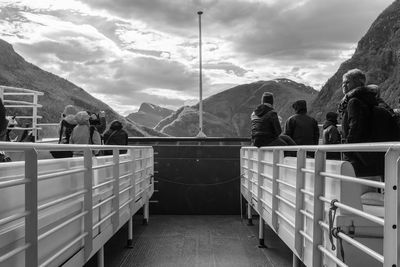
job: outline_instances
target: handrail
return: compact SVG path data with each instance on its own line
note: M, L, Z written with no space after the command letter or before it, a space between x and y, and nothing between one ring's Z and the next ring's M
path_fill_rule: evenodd
M312 249L311 256L306 264L308 266L323 266L323 254L340 266L349 266L347 262L343 263L336 254L331 252L330 248L325 240L323 230L314 226L328 227L327 223L320 220L328 220L328 205L339 210L340 216L353 216L376 223L376 227L383 227L383 255L364 245L339 231L336 236L352 245L362 253L366 253L382 263L384 267L395 266L400 266L400 242L397 235L400 215L398 211L400 195L398 188L398 177L400 177L400 142L383 142L379 143L344 144L334 145L273 147L241 147L241 187L242 194L250 204L258 202L256 211L264 221L268 222L273 230L279 234L279 224L284 223L293 228L294 233L292 237L282 234L281 238L302 261L303 249ZM345 164L340 161L326 161L327 152L386 152L385 159L385 182L365 179L349 174L352 164L342 165L347 167L327 167L326 164ZM327 180L327 186L332 184L344 186L341 190L353 190L345 188L350 185L384 189L384 219L370 213L366 208L365 212L359 199L355 204L347 203L345 198L354 199L354 195L345 195L341 192L331 191L325 196L325 180ZM305 166L297 158L297 167L293 159L284 157L284 151L295 151L299 155L306 155L306 152L315 152L315 158L307 158ZM304 227L309 227L311 223L303 224L303 220L312 221L313 228L312 235L308 235ZM333 227L339 226L348 220L333 221ZM333 202L330 194L338 194L339 199ZM304 247L304 240L311 242L312 246ZM261 210L265 208L269 208L267 217ZM277 205L276 201L280 201L287 206ZM284 169L296 170L296 172L288 172ZM287 178L293 179L294 183L289 183ZM278 187L279 183L288 187ZM268 192L271 194L262 194L258 192ZM269 165L271 168L258 167ZM269 164L265 164L267 157ZM268 187L264 184L268 180ZM289 218L295 218L292 222ZM284 175L289 175L286 179Z
M11 246L16 242L8 243L0 243L0 262L15 257L20 253L25 253L25 266L43 266L52 265L54 261L78 261L81 266L110 238L109 233L114 234L130 219L128 215L134 215L140 208L145 207L145 212L148 216L149 199L154 191L153 175L154 171L154 153L151 146L110 146L88 145L66 145L39 143L26 143L0 142L0 150L9 151L20 151L25 153L25 162L14 162L0 163L0 186L2 193L18 195L21 188L25 193L22 203L6 202L0 210L0 225L13 224L3 230L9 232L20 230L25 234L25 241L17 249ZM54 151L56 150L83 151L83 156L61 160L57 159L38 160L38 151ZM69 229L67 234L62 234L63 243L61 249L57 250L43 242L50 242L49 237L58 236L65 227ZM92 210L106 204L110 212L98 221ZM100 149L113 151L113 156L94 157L91 151ZM112 168L112 179L103 182L109 172L105 167ZM49 191L46 187L55 184L61 185L58 189ZM72 181L72 187L64 187L66 178ZM109 184L112 189L104 191L97 189ZM119 150L128 150L127 154L119 154ZM75 226L79 225L76 232L69 233ZM84 181L82 185L76 184L76 180ZM99 226L103 227L101 231L96 231ZM64 179L50 179L62 176ZM81 246L75 245L79 242L83 242ZM80 236L72 240L78 233ZM20 213L21 206L25 209ZM135 201L139 195L139 200Z

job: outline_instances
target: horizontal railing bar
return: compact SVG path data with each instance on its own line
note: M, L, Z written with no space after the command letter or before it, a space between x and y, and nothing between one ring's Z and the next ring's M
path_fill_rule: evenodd
M137 173L147 170L144 168L140 169L139 169L134 172L134 174L138 174Z
M276 165L279 167L290 169L294 170L298 169L294 166L293 166L285 164L277 163Z
M293 222L292 222L282 214L278 211L276 210L275 209L275 213L282 219L287 223L293 228L295 228L295 226Z
M89 190L84 189L77 192L66 196L55 200L44 204L38 207L38 210L42 210L52 206L56 205L60 203L78 196L83 194L87 192Z
M111 179L107 181L99 184L95 186L92 187L93 191L95 189L97 189L106 185L113 183L115 180L116 179Z
M327 256L332 260L338 265L341 267L349 267L348 265L344 263L339 259L332 253L324 247L322 245L318 245L318 249L324 254Z
M0 226L17 220L25 217L31 213L28 211L24 211L26 212L17 213L9 216L2 219L0 219Z
M89 212L87 211L85 211L69 219L58 225L46 232L38 236L38 239L39 241L43 239L56 232L64 227L68 225L76 220L80 219L81 218Z
M345 234L341 232L339 232L338 235L339 237L356 248L362 251L368 255L374 258L379 261L379 262L384 263L384 257L380 254L366 246L350 237ZM326 230L329 231L329 225L321 221L319 221L320 226Z
M261 199L260 199L263 204L270 209L272 209L272 205L271 207L265 200Z
M99 207L100 206L104 205L105 204L115 198L115 196L113 195L109 197L93 206L92 208L93 210Z
M64 253L74 245L88 235L88 233L84 232L86 233L84 233L75 239L70 242L67 246L65 246L51 257L45 261L45 262L40 265L40 267L44 267L48 265L57 258Z
M127 187L120 191L119 193L122 194L132 188L133 188L133 185L131 185Z
M119 177L120 181L121 179L130 178L128 177L134 174L131 172L124 174Z
M8 151L8 150L23 151L29 149L43 150L66 151L66 150L71 151L82 151L87 148L97 150L104 150L117 149L121 150L134 149L146 150L151 148L151 146L133 146L101 145L65 144L40 143L20 142L0 142L0 149Z
M264 186L261 186L261 190L262 189L268 193L272 195L272 191L268 188Z
M35 107L42 108L42 105L38 104L21 105L16 105L10 104L12 105L4 105L4 107L9 108L24 108L26 107L33 108Z
M261 160L260 162L265 165L270 166L274 166L273 163L265 161L263 161Z
M41 181L53 178L60 177L66 175L68 175L82 172L86 171L86 168L78 168L76 169L63 171L41 175L38 176L38 180Z
M123 164L132 163L132 160L126 160L124 161L120 161L119 164L122 165Z
M144 177L143 179L141 179L136 182L135 181L135 185L137 185L143 182L143 181L147 181L146 180ZM250 178L249 181L251 182Z
M28 92L24 93L17 93L13 92L15 93L3 93L4 96L12 96L27 95L35 95L35 93Z
M295 204L286 199L279 195L275 195L275 197L287 205L293 208L294 209L296 208Z
M30 181L30 179L17 179L19 180L15 180L0 182L0 189L9 187L16 186L29 183Z
M129 198L128 200L121 205L119 209L121 209L125 207L127 205L135 199Z
M338 179L351 182L365 185L373 187L385 189L385 183L383 182L374 181L365 179L348 176L330 173L325 172L321 172L320 175L327 177Z
M23 116L18 115L16 116L15 117L15 118L24 119L31 119L35 117L33 116ZM36 116L36 118L40 119L43 117L41 116ZM43 123L39 124L36 125L43 125ZM59 125L59 123L56 124Z
M3 102L5 105L6 107L6 103L18 104L22 104L23 106L28 105L36 105L32 102L24 101L20 100L16 100L4 99Z
M299 231L299 232L305 239L311 243L313 243L313 239L310 237L312 236L310 236L302 230Z
M314 197L314 194L311 192L304 189L300 189L300 191L304 194L309 196Z
M0 263L1 263L16 255L25 250L31 245L29 243L22 246L16 248L1 256L0 259Z
M44 95L44 93L42 92L36 91L29 89L17 87L7 86L2 86L4 85L0 86L0 89L13 91L22 92L27 92L32 93L36 95ZM6 92L2 93L5 94L6 94Z
M97 223L91 228L94 230L107 220L113 216L116 212L117 211L114 211L112 212Z
M312 220L313 220L313 214L310 213L302 209L300 209L300 213L307 217L308 218Z
M278 179L276 179L276 182L282 184L291 188L295 189L297 188L293 185L289 183L288 183L285 181Z
M260 173L260 175L270 180L273 180L273 177L269 175L262 173Z
M301 168L301 171L307 173L313 174L316 172L314 170L305 168Z
M354 208L352 207L339 202L335 202L334 205L339 208L342 209L343 209L352 213L359 216L376 223L382 226L384 226L384 219L381 218L362 211ZM322 196L321 196L318 198L328 204L332 203L330 202L332 201Z
M93 170L97 170L98 169L110 167L116 165L113 163L108 163L106 164L94 166L92 168Z

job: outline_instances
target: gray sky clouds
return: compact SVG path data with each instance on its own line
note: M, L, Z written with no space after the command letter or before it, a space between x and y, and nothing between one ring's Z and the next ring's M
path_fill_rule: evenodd
M198 94L198 10L203 10L202 22L203 36L204 96L206 97L238 84L284 77L307 84L319 89L337 69L339 64L351 56L359 40L376 18L393 0L332 0L328 1L314 0L225 0L80 0L43 0L39 1L21 0L0 0L0 37L13 45L16 51L29 61L48 71L70 80L109 104L120 113L126 114L137 109L143 101L175 109L186 103L196 101Z

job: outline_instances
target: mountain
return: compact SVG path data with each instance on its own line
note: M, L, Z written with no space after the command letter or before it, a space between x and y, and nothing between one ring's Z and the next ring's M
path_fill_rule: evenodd
M45 94L39 97L39 102L43 107L38 109L38 115L42 116L41 123L52 122L50 123L59 122L61 113L66 105L71 104L82 110L87 110L98 113L99 111L104 110L106 114L106 118L107 122L117 119L126 124L125 128L128 132L130 136L149 136L153 135L160 136L166 136L151 129L129 122L106 104L92 96L81 88L72 83L49 72L45 71L34 65L24 60L25 59L15 52L12 45L0 39L0 85L20 87L42 92ZM8 108L7 115L30 115L26 109ZM22 96L13 98L20 100L27 100L27 98Z
M389 104L393 107L397 107L398 100L400 93L400 57L400 1L396 0L378 16L365 35L358 43L357 47L353 56L348 60L342 63L337 71L326 83L322 88L312 105L312 114L319 118L323 118L328 111L335 111L340 100L343 96L341 88L342 77L349 69L357 68L366 72L367 76L367 83L379 85L381 97Z
M148 103L142 103L138 111L133 113L129 114L126 118L140 125L142 125L151 128L155 127L161 120L170 115L174 112L172 110Z
M250 136L250 116L255 107L260 103L262 94L267 91L274 93L274 107L284 122L293 112L291 106L293 102L300 99L304 99L310 104L318 92L312 88L288 79L276 79L269 81L260 81L253 83L241 85L229 89L205 99L203 103L204 119L204 123L203 130L207 136L230 137L236 136L245 137ZM198 109L198 105L178 111L162 121L155 127L156 130L173 135L177 133L185 132L191 136L197 135L198 131L198 115L194 115ZM218 128L215 122L219 123ZM179 123L175 121L179 119ZM221 126L224 130L222 132Z

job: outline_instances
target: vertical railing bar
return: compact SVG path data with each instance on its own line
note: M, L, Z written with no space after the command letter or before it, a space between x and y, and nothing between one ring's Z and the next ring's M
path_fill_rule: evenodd
M252 206L251 208L252 202L252 190L253 184L251 181L254 174L251 170L253 166L252 167L252 162L251 158L252 154L252 150L250 148L248 151L248 168L247 166L248 172L247 171L248 177L248 183L247 181L248 187L247 206L247 217L248 221L247 225L253 225L252 218Z
M38 95L35 93L33 96L33 100L34 104L32 114L32 124L34 139L35 143L37 140L38 133L37 130L37 113L38 107L37 109L38 99Z
M298 256L303 260L303 237L300 232L303 228L304 219L301 212L300 212L303 208L304 197L301 191L304 187L305 174L302 170L302 168L305 168L306 162L306 151L300 148L297 152L296 178L295 183L296 188L295 197L296 197L295 202L296 207L295 214L295 230L294 237L295 235L295 240L294 246Z
M399 152L389 148L385 156L385 183L384 206L385 210L384 217L384 239L383 250L384 262L383 267L395 266L400 266L399 264L398 237L399 233L398 229L399 213L399 195L398 191L399 161Z
M144 205L143 209L144 217L143 222L146 226L148 224L149 218L149 188L147 185L147 183L144 184L146 184L146 188L144 188L144 194L145 196L144 201ZM146 179L147 179L148 175L147 170L147 157L149 152L148 149L141 149L142 156L141 157L140 161L142 162L140 167L146 171L142 172L142 174L146 177L140 177Z
M272 227L276 233L278 230L278 217L276 213L278 209L278 200L275 195L278 195L278 184L276 180L279 179L279 166L276 165L280 162L281 155L281 151L277 149L273 149L273 157L272 178L272 209L271 213L272 219Z
M90 148L86 148L83 152L84 152L84 166L85 170L84 175L84 188L87 190L84 194L84 211L86 211L84 218L84 232L88 234L84 238L84 257L85 261L88 260L91 254L93 246L93 233L92 229L93 225L93 208L92 210L93 202L93 193L92 189L93 185L92 152Z
M132 187L130 190L130 198L134 200L129 204L130 210L130 217L132 217L134 215L136 191L136 183L135 176L136 178L135 169L135 158L134 156L135 150L134 148L130 148L131 160L131 166L132 170L131 183Z
M314 203L313 212L314 219L313 222L313 240L312 247L313 245L312 254L312 266L323 266L322 261L323 254L318 248L319 245L323 245L323 231L319 225L319 221L323 221L324 207L324 202L318 199L320 196L324 196L324 191L325 177L321 176L320 173L325 170L325 152L318 150L315 153L315 158L314 181L314 192L313 205Z
M113 176L114 180L113 187L113 194L115 197L113 200L113 211L116 211L115 212L111 219L113 227L113 231L115 232L118 230L119 226L119 221L120 213L119 209L120 205L119 188L120 181L119 180L119 149L115 148L113 150Z
M240 212L241 220L243 220L243 196L242 191L244 187L243 188L244 170L243 166L244 162L244 158L243 160L244 154L244 150L243 146L240 150L240 193L239 191Z
M264 220L263 218L264 210L262 206L263 204L261 200L263 195L262 196L263 192L262 189L264 177L261 176L262 170L262 166L261 162L263 150L259 149L257 151L257 181L258 179L257 188L257 207L259 215L259 244L262 248L263 247L265 246L264 241Z
M25 185L25 210L30 213L25 217L25 242L30 245L25 252L25 267L38 266L38 199L38 162L37 151L34 149L26 149L25 152L25 177L31 181Z

